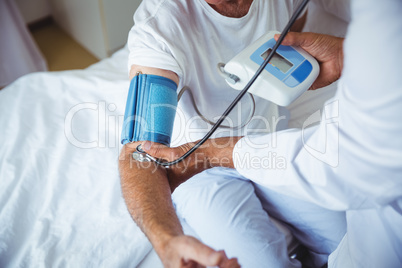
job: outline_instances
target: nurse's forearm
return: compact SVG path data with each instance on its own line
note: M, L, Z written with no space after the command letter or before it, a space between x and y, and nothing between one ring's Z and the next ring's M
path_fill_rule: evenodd
M128 209L134 220L147 236L158 253L162 251L165 243L175 236L182 235L183 233L180 223L176 215L171 199L171 194L165 169L150 162L138 162L133 160L131 155L135 151L136 143L123 146L119 161L119 167L121 179L121 186L124 198Z
M205 154L207 160L210 167L219 167L234 168L234 164L232 154L233 156L233 150L236 143L243 137L225 137L221 138L211 139L206 142L206 146L199 151Z

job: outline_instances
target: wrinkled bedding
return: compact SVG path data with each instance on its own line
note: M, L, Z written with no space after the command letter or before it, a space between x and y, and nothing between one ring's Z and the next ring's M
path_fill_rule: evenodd
M100 62L85 70L78 70L59 72L37 73L26 76L0 91L0 267L136 267L151 249L151 245L141 231L133 222L125 206L121 193L117 168L119 149L119 121L123 115L128 85L126 69L127 49L122 49L109 59Z

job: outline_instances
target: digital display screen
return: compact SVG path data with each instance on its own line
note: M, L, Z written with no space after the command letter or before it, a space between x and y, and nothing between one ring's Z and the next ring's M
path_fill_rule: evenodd
M270 61L269 64L273 65L273 66L278 68L281 72L285 73L289 71L293 66L293 64L279 54L275 53L275 54ZM271 52L273 50L270 48L261 55L261 57L265 60Z

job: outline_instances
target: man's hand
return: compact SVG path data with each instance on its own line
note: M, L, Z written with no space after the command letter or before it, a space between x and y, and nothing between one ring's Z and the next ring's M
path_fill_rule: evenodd
M289 32L281 45L290 46L299 46L314 57L316 58L320 66L320 73L316 80L313 84L310 89L313 90L329 85L339 79L341 75L343 67L343 43L344 39L332 36L313 33L301 33ZM274 39L278 40L280 35L276 35Z
M165 268L174 267L172 268L181 267L195 267L216 266L222 268L238 268L240 266L236 258L228 259L224 251L216 251L192 237L183 235L171 238L162 250L163 254L161 258Z
M174 165L170 166L166 169L170 186L172 191L178 186L196 174L213 167L225 167L234 168L232 154L234 146L241 137L223 137L225 138L210 139L188 157L182 161ZM154 157L164 159L170 162L177 159L183 155L194 146L197 142L184 144L178 147L171 148L146 141L142 146L143 150Z

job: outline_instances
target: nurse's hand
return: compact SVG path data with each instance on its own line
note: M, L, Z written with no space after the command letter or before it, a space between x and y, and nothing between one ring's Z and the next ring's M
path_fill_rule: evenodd
M234 168L232 156L233 149L235 145L242 137L225 137L223 138L209 139L199 148L188 157L182 161L174 165L170 166L166 169L171 190L173 192L175 188L193 176L207 169L214 167L223 167ZM154 157L164 159L170 162L177 159L183 155L197 143L189 143L173 148L169 148L165 146L147 141L142 146L143 150Z
M175 188L196 174L201 172L206 169L210 168L209 161L203 150L207 147L204 145L198 149L192 154L188 157L182 161L167 168L166 169L170 187L172 192L176 189ZM191 148L196 144L194 143L189 143L182 145L178 147L170 148L160 144L154 143L148 141L141 145L143 150L150 155L156 158L163 159L169 162L173 161L177 159L183 155Z
M299 46L317 59L320 66L320 73L316 80L313 84L310 89L313 90L329 85L339 79L341 75L343 67L343 43L344 39L328 35L312 33L303 33L289 32L281 45L290 46ZM280 35L278 34L274 37L278 41Z

